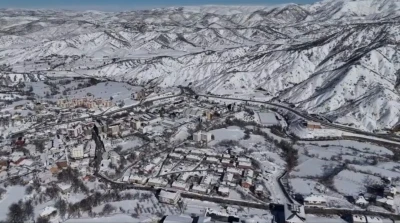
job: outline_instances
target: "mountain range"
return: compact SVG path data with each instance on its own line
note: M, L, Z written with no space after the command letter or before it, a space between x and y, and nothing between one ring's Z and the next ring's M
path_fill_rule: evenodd
M149 84L164 86L190 85L195 91L223 95L262 95L266 100L286 102L310 113L318 113L334 121L369 131L391 129L399 123L400 105L399 85L400 81L400 0L326 0L310 5L291 4L274 7L236 6L216 6L180 7L124 12L73 11L0 9L0 64L6 68L0 74L5 75L36 73L43 75L78 75L102 77L144 85Z

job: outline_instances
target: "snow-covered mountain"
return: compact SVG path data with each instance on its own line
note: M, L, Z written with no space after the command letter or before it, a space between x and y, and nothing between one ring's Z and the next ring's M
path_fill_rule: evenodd
M400 0L325 0L311 5L290 4L275 7L215 6L171 8L115 13L89 11L83 12L44 10L0 10L0 63L12 69L13 73L35 72L47 75L88 75L106 77L141 84L153 83L163 86L190 85L197 91L218 94L249 94L260 90L275 100L283 100L309 112L323 114L336 121L368 130L391 128L399 122L400 108L400 95L398 91L400 71Z

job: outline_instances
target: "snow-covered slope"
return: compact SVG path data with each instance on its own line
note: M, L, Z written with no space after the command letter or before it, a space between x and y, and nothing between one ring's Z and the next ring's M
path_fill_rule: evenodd
M170 8L128 12L108 13L91 11L83 12L44 10L0 10L0 64L12 71L0 71L4 75L15 73L27 73L51 75L74 74L100 76L142 84L157 84L163 86L190 85L197 91L218 94L250 94L256 90L263 90L268 97L289 102L311 113L320 113L336 121L368 130L390 128L397 124L400 111L400 96L398 91L400 70L400 0L325 0L311 5L290 4L273 7L214 6Z

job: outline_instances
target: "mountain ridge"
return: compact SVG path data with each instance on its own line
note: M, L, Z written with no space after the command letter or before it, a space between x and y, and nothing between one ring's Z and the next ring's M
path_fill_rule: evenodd
M266 100L278 100L293 104L305 111L321 114L343 124L350 124L367 131L391 128L397 124L400 113L400 95L397 90L400 71L399 43L400 39L400 0L378 0L338 1L327 0L310 5L291 4L277 7L241 7L185 7L113 13L34 10L0 10L0 64L8 64L15 73L38 73L47 75L66 74L70 73L103 77L140 84L156 83L162 86L190 85L195 91L226 95L250 95L262 88ZM380 105L383 109L372 108L374 104Z

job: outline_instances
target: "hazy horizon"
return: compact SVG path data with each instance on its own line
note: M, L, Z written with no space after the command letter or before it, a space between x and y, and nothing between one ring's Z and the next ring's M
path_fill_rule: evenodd
M253 6L267 6L291 3L306 4L317 2L314 0L242 0L190 0L186 1L182 0L171 0L167 1L157 0L137 0L134 2L126 0L113 0L115 1L107 0L69 0L71 1L61 0L56 1L52 0L39 0L35 1L29 0L7 0L0 2L0 8L30 9L56 9L79 10L89 10L112 11L119 11L141 9L145 9L165 7L193 6L212 5L231 5L238 6L236 5Z

